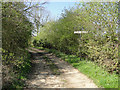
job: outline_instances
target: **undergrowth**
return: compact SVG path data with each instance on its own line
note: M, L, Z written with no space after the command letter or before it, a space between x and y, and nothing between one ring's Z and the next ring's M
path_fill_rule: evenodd
M8 89L12 90L13 88L16 89L22 89L24 86L24 82L27 78L27 74L29 73L31 66L30 54L27 52L25 52L24 56L21 56L21 59L19 56L18 61L16 60L13 62L10 61L9 64L10 62L12 66L10 67L9 72L8 76L2 78L10 77L13 78L7 81L4 81L2 89L5 90L3 89ZM5 70L8 68L9 68L8 65L7 65L3 63L3 65L7 67ZM3 58L5 59L5 57ZM5 62L7 61L3 61ZM5 72L4 70L3 72ZM7 74L6 72L5 74Z

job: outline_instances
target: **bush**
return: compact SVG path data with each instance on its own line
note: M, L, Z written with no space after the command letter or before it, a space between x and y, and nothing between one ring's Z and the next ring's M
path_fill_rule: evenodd
M3 64L2 62L3 66L3 70L2 75L3 73L3 89L13 88L17 88L19 85L19 87L23 87L24 83L23 85L23 80L25 80L26 76L26 74L30 71L31 63L30 58L30 54L26 51L22 52L17 56L12 53L7 53L7 51L3 50L2 49L3 53L2 56Z

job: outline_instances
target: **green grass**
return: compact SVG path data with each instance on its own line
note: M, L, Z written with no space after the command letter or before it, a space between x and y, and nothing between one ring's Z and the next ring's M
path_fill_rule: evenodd
M44 48L42 47L33 47L41 50L44 50Z
M99 87L106 88L118 88L118 75L114 74L116 73L111 74L106 71L99 66L93 62L92 61L83 59L80 61L80 58L76 57L78 56L72 55L67 55L63 53L56 51L58 50L44 49L47 51L51 53L54 53L57 57L61 58L67 62L71 64L72 64L72 66L76 68L82 73L86 75L93 80L95 84Z
M99 67L92 62L90 61L81 61L78 63L72 63L73 66L77 68L78 68L78 70L86 75L92 79L96 84L97 85L99 86L97 87L111 88L118 88L118 76L115 74L111 74Z

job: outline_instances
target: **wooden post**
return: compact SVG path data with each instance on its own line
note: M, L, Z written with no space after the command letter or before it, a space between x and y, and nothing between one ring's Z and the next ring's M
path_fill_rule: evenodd
M74 34L80 34L80 40L81 42L81 33L88 33L88 31L74 31ZM81 53L80 55L80 62L81 60ZM80 46L80 42L79 42L79 46ZM80 50L80 49L79 47L79 52Z

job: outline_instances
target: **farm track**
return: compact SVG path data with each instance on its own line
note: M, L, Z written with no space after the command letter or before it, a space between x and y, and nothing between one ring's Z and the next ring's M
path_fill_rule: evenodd
M33 88L97 88L97 87L93 82L93 81L83 74L81 73L76 69L66 62L57 57L51 53L48 53L43 50L41 50L34 48L29 48L31 49L27 49L32 53L33 57L32 64L32 68L30 74L29 73L28 78L25 82L25 87L26 89Z

